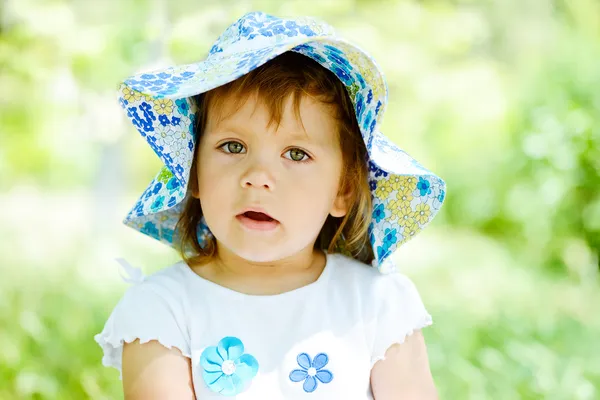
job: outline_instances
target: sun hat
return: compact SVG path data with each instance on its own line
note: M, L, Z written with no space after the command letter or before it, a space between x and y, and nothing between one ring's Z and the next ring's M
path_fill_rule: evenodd
M382 72L373 59L364 51L337 35L332 27L323 21L311 17L281 18L261 12L249 12L228 27L218 38L203 61L185 65L174 66L130 77L119 85L119 101L130 120L164 164L124 219L124 224L173 247L178 243L179 235L176 226L186 198L192 194L188 189L188 181L196 140L195 124L197 107L191 97L228 83L244 75L284 52L291 51L308 56L335 74L344 84L354 107L358 124L368 151L369 181L373 202L372 221L368 231L374 255L373 266L383 273L394 272L395 266L391 254L431 222L444 201L446 185L442 179L426 169L386 137L379 130L387 102L387 85ZM205 223L200 225L201 239L208 240L212 236Z

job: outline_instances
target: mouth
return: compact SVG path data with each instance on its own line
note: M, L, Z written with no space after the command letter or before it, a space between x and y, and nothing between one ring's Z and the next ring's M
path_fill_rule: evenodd
M254 211L247 211L239 215L239 216L243 216L250 219L261 222L277 221L276 220L266 213Z
M239 214L236 217L239 222L247 229L254 231L269 231L275 229L279 225L279 221L278 221L269 215L261 211L250 210Z

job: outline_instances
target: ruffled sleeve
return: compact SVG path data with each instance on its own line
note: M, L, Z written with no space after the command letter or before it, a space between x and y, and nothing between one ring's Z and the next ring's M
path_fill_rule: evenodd
M385 274L378 278L374 288L375 308L376 313L371 358L371 367L379 360L385 359L385 354L388 348L396 343L403 343L407 337L416 331L432 324L432 318L425 307L414 283L406 275L399 273Z
M147 280L130 286L112 311L101 333L95 335L94 339L101 347L104 352L102 362L104 366L113 367L119 370L122 380L122 353L124 342L130 343L139 338L142 344L155 339L168 349L175 348L180 350L184 356L190 357L189 333L185 321L185 313L181 298L176 298L176 291L169 287L169 281L162 283L156 280Z

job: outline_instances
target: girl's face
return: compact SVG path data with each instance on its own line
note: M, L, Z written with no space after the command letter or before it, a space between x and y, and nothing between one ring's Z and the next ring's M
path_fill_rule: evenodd
M303 251L311 251L327 216L342 217L347 211L343 195L338 194L343 163L337 132L336 122L327 105L303 95L299 106L302 124L295 116L291 95L286 100L280 126L275 130L275 123L267 128L270 115L266 107L253 94L236 113L231 100L224 101L220 122L208 115L205 128L200 140L198 152L198 192L194 194L200 201L204 217L219 246L223 246L240 257L252 262L267 262L287 258Z

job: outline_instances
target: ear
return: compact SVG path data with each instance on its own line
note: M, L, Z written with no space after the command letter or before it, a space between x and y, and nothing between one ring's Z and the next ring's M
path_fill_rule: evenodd
M331 216L339 218L339 217L343 217L347 214L350 202L351 190L347 190L344 192L340 191L336 197L331 208L330 213Z

